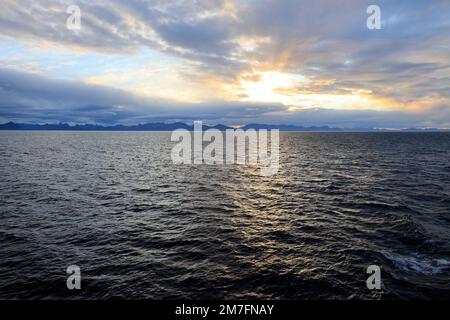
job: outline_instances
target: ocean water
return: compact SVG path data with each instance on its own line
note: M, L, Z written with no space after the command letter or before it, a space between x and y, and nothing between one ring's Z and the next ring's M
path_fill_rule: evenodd
M114 298L137 299L399 299L450 299L450 133L280 133L280 170L276 176L261 176L257 167L238 165L219 166L199 165L173 165L169 156L172 146L169 132L0 132L0 299L99 299ZM81 291L71 291L66 288L66 267L77 264L81 270ZM382 290L369 290L366 286L368 265L378 265L381 269Z

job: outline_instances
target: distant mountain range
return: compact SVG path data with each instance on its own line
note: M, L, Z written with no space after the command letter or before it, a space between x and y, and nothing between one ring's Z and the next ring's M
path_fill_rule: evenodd
M133 125L120 125L106 126L89 124L77 125L72 126L66 123L52 124L28 124L9 122L4 124L0 124L0 130L18 130L63 131L172 131L178 129L184 129L192 131L194 126L180 122L174 123L152 123ZM249 124L240 128L245 130L250 129L278 129L282 131L321 132L349 132L386 131L428 132L443 131L450 131L449 129L427 128L388 129L372 128L338 128L326 126L313 126L309 127L290 125ZM235 129L224 125L221 124L213 126L203 125L203 130L212 129L224 130L229 129Z

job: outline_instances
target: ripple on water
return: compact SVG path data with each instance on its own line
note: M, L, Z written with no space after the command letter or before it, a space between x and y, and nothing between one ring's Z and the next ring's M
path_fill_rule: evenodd
M2 221L0 228L0 298L204 298L313 299L376 298L450 298L450 223L449 182L450 134L441 133L419 134L361 133L281 133L280 172L272 177L261 177L258 168L249 166L174 166L170 160L170 133L32 132L0 132L0 217ZM65 289L65 269L73 263L82 268L84 291L74 295ZM380 293L366 289L366 267L373 264L381 265L383 289Z

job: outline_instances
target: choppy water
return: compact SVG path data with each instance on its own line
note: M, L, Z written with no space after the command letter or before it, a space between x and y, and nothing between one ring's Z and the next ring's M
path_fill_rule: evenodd
M281 167L277 176L262 177L256 167L236 165L226 166L174 166L170 158L170 133L72 132L0 132L0 298L142 298L151 299L184 298L344 299L349 298L450 298L450 133L281 133ZM366 286L366 267L372 264L381 266L383 287L382 291L369 291ZM73 264L80 266L82 274L82 290L77 292L66 290L66 267Z

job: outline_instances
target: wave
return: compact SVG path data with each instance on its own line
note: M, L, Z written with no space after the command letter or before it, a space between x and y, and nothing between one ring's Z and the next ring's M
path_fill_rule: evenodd
M425 275L435 275L443 272L446 270L450 269L450 261L443 259L437 259L431 258L416 254L408 256L404 255L394 254L387 251L382 251L381 254L386 258L392 262L396 267L404 271L417 273Z

